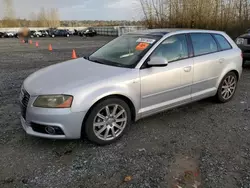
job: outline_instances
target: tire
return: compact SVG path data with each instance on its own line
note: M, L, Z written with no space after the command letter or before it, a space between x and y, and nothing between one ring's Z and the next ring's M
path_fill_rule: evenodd
M113 143L123 136L123 134L128 130L131 123L131 111L127 103L124 101L118 98L109 98L101 101L96 104L91 110L88 115L84 125L84 133L90 141L100 145L105 145ZM111 114L109 115L114 117L107 118L107 105L110 113ZM117 119L113 113L116 105L116 113L114 114L118 115ZM102 124L97 126L93 125L96 124ZM121 114L119 115L119 113L123 113ZM99 114L100 116L97 115ZM107 135L106 137L104 136Z
M54 36L56 35L52 35L52 38L56 37Z
M225 103L231 100L233 97L237 88L238 79L237 78L236 74L233 72L228 72L223 78L219 86L216 96L217 100L221 103Z

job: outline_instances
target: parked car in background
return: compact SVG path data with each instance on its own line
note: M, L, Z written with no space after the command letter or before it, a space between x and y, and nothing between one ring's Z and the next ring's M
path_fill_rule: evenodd
M74 28L74 33L72 34L76 36L79 35L79 31L75 29Z
M4 35L5 38L13 38L15 34L14 32L5 32Z
M70 33L66 30L58 29L60 30L55 30L51 31L50 36L53 37L69 37L70 35Z
M236 38L236 41L235 41L238 46L242 51L243 57L243 66L245 66L246 62L246 61L250 60L250 30L247 30L246 33L241 35Z
M88 28L86 29L81 31L79 35L82 36L88 37L92 37L97 35L97 33L94 29L90 28Z
M21 104L21 122L25 131L30 135L54 139L78 139L83 135L93 142L103 145L112 143L121 137L128 129L132 121L169 109L205 98L215 96L218 101L222 103L230 101L234 96L242 71L242 62L241 51L230 37L222 31L196 30L162 29L164 30L149 30L126 34L115 39L102 47L88 57L81 58L50 66L32 74L25 80L21 88L20 100Z
M70 36L74 35L74 31L70 30L67 30Z
M14 36L16 38L18 38L22 36L22 35L21 31L19 31L15 33Z
M45 30L39 30L39 31L42 35L42 37L47 37L49 35L47 31Z
M30 31L30 36L31 38L36 37L42 37L43 36L41 32L39 31L32 31L34 30Z
M0 38L4 38L5 34L4 32L0 32Z

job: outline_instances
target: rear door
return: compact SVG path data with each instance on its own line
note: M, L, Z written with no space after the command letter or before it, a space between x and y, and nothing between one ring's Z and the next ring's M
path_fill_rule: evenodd
M223 70L227 65L228 63L236 61L235 60L235 52L233 52L233 49L231 45L223 35L219 34L213 34L213 36L217 43L219 48L219 53L218 51L217 55L220 56L219 63L220 61L221 67ZM227 52L230 51L232 52Z
M193 61L194 59L194 71L193 75L192 96L192 100L197 100L214 95L217 91L216 84L219 77L223 68L223 65L224 59L222 59L219 53L219 47L216 42L216 41L213 36L209 33L190 33L189 35L193 46L194 56Z

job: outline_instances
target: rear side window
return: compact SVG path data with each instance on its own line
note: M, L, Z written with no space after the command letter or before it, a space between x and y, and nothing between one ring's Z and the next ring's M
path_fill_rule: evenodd
M194 50L194 55L197 56L205 54L212 53L218 51L217 43L216 42L210 34L204 33L192 33L194 34L190 34Z
M214 34L214 36L218 42L221 48L221 50L227 50L232 48L228 41L221 35L217 34Z

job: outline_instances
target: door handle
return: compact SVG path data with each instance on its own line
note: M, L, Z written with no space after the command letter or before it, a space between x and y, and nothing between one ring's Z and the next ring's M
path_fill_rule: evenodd
M184 71L186 72L190 72L192 67L190 66L186 66L188 67L184 67Z

